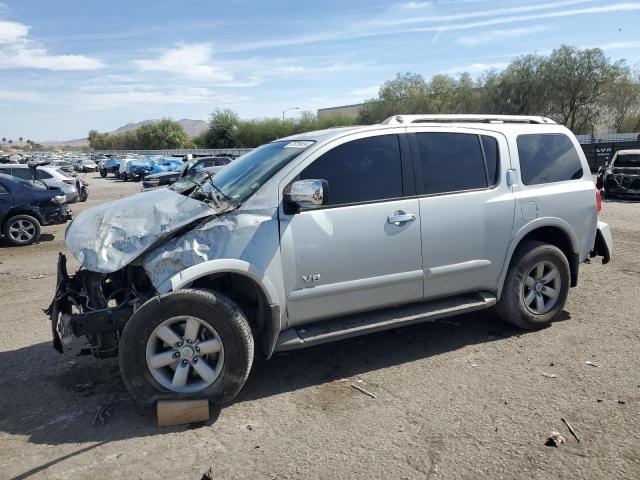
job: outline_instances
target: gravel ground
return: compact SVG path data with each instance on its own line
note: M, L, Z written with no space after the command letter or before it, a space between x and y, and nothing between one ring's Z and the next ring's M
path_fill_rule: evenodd
M562 319L543 331L523 332L504 325L489 311L461 316L280 355L255 366L242 393L233 404L214 413L208 425L156 428L153 412L137 409L120 380L116 362L75 356L81 346L77 341L73 350L60 356L51 346L49 326L41 309L47 306L54 292L56 253L64 250L64 226L46 227L40 243L23 248L0 247L0 329L0 478L146 478L199 479L210 468L212 478L527 478L640 478L640 297L640 204L605 201L602 218L612 226L616 250L612 262L604 267L598 261L582 267L579 288L572 289ZM90 201L72 206L75 211L138 191L139 185L90 177ZM558 449L544 445L549 433L556 429L567 439ZM355 382L378 397L374 400L349 386ZM570 421L581 440L578 444L560 418ZM94 421L100 408L107 411L105 424Z

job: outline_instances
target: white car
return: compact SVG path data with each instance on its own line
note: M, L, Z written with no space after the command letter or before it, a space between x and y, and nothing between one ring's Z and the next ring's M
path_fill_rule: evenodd
M37 180L39 180L48 187L56 187L61 189L65 194L68 203L73 203L79 200L79 194L76 185L76 180L58 167L56 166L38 166L36 170ZM10 175L24 180L33 181L32 173L29 166L24 164L4 164L0 166L0 173Z

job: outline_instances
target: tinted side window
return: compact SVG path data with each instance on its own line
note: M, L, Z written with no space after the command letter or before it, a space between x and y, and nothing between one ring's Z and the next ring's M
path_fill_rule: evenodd
M487 175L489 186L495 185L498 183L499 175L499 151L497 142L495 138L489 136L481 135L481 140L484 152L487 169Z
M334 205L380 200L401 197L403 192L402 187L402 168L398 135L383 135L356 140L337 146L317 159L301 173L300 179L323 179L328 181L328 205Z
M36 171L39 179L49 179L53 178L52 175L47 172L43 170L37 169Z
M8 189L1 183L0 184L0 195L4 194L8 194L10 193Z
M517 141L522 180L525 185L534 185L582 178L583 174L582 166L577 152L569 138L563 134L527 134L518 136Z
M422 174L423 193L430 194L461 191L488 187L487 174L478 135L453 133L415 133Z

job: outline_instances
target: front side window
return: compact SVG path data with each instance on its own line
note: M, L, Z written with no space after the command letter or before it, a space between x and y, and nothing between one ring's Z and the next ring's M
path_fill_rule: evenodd
M417 146L422 179L422 194L439 194L486 188L495 182L498 169L498 151L495 139L488 137L482 140L488 160L486 169L481 144L481 136L473 134L429 132L429 133L414 133ZM491 175L491 181L488 181L487 175Z
M517 141L522 180L525 185L535 185L583 178L583 173L582 165L578 153L570 139L565 134L527 134L518 136Z
M10 193L8 189L1 183L0 184L0 195L4 194L8 194Z
M326 180L328 184L328 205L336 205L375 201L401 197L403 193L402 182L402 167L398 135L382 135L355 140L339 145L321 156L303 170L299 179L319 179Z
M51 179L52 177L52 175L45 171L40 169L38 169L36 170L38 179ZM60 169L59 172L62 172Z

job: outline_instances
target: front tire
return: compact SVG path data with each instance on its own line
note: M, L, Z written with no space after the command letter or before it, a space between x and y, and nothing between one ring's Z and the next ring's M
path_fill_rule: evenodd
M106 170L102 169L101 170L100 168L99 173L102 178L104 178L108 175L107 174Z
M29 215L17 215L10 218L4 223L2 232L8 242L16 246L25 246L33 243L39 239L41 232L39 220Z
M528 241L520 245L514 254L506 277L501 297L496 307L497 312L504 321L525 329L538 329L546 327L555 319L562 310L565 304L570 283L570 270L567 258L559 248L553 245L538 241Z
M206 290L184 289L150 299L132 315L121 336L119 351L120 368L125 385L137 402L144 406L150 406L160 399L204 399L220 404L229 402L239 393L247 378L252 364L254 349L254 341L248 321L238 306L223 294Z

